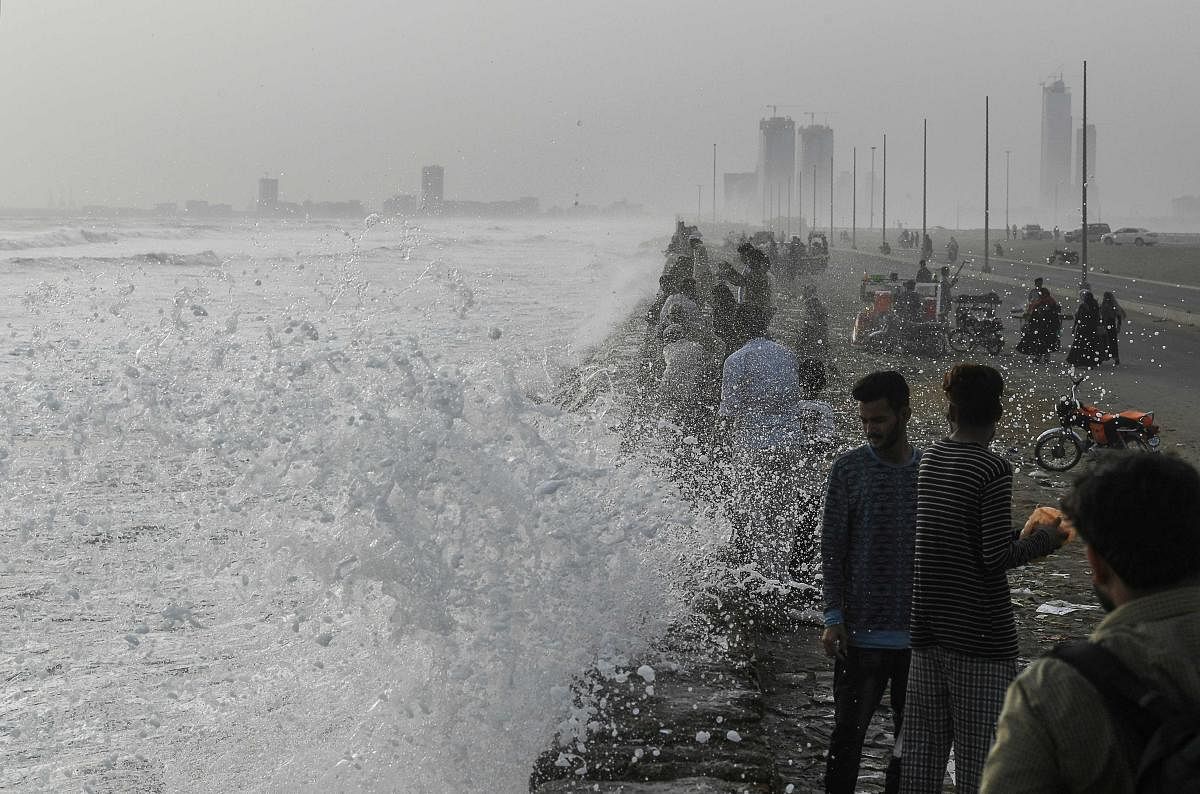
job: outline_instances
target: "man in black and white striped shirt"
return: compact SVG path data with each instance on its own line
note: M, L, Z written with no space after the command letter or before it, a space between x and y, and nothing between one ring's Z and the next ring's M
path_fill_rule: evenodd
M961 363L945 376L943 387L949 400L950 435L925 449L918 474L916 532L911 619L912 652L903 739L902 792L940 792L951 745L955 751L958 792L976 792L1007 687L1016 674L1018 644L1006 570L1051 553L1063 544L1068 534L1056 525L1041 525L1031 534L1019 539L1011 519L1012 466L988 449L1002 411L1003 380L995 368Z

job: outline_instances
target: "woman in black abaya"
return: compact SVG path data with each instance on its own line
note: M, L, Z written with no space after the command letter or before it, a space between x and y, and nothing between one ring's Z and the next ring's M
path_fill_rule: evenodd
M1073 340L1066 361L1073 366L1094 367L1099 365L1101 357L1099 330L1101 318L1099 305L1091 291L1084 291L1081 296L1081 300L1074 316Z

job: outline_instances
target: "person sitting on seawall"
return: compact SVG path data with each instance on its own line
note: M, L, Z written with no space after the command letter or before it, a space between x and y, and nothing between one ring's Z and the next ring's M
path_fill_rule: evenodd
M1200 473L1176 456L1123 451L1106 456L1081 475L1061 505L1082 539L1096 597L1107 613L1088 641L1112 653L1139 680L1186 716L1200 714ZM1143 760L1147 737L1137 735L1135 719L1113 719L1105 700L1120 688L1115 678L1106 679L1103 694L1057 652L1032 662L1008 689L996 737L984 771L982 790L988 794L1036 794L1056 792L1111 794L1139 791L1182 791L1179 785L1160 780L1158 788L1135 786L1135 767ZM1075 647L1095 654L1088 644Z
M689 255L678 255L672 262L669 258L664 265L664 272L668 274L674 282L678 282L684 278L689 278L693 276L694 268L694 259Z
M660 333L659 325L661 317L661 311L668 298L677 291L678 281L670 272L660 275L658 293L648 309L646 315L647 322L654 333Z
M796 348L798 355L824 360L829 353L828 336L828 317L826 309L817 294L816 286L810 283L801 288L803 297L800 326Z
M692 338L699 338L699 334L704 325L703 317L699 304L696 281L687 275L674 283L673 290L664 301L659 313L659 335L668 322L676 321L684 323L685 329Z
M803 358L798 361L798 375L801 397L796 404L800 438L797 447L801 454L796 457L797 475L800 479L799 504L795 514L799 522L795 528L792 556L788 566L794 581L813 581L820 570L818 526L825 481L830 461L837 450L837 423L833 405L819 398L827 385L825 362L816 358Z
M712 286L716 275L711 266L710 258L707 249L700 238L694 236L689 242L691 255L693 262L693 271L691 275L697 286L696 292L701 304L707 301Z
M750 303L739 306L739 320L749 341L724 360L719 414L722 432L728 439L734 487L728 503L733 528L731 547L740 564L754 563L760 575L769 580L785 581L791 560L800 503L799 492L804 441L802 419L799 411L800 393L798 360L793 352L768 337L769 317L766 307ZM760 606L769 608L778 605L767 603Z
M773 289L769 273L769 260L767 254L749 243L743 243L737 250L746 269L744 273L727 266L721 271L721 278L729 283L742 288L743 294L740 302L759 305L767 310L768 322L774 311Z
M704 390L704 384L711 359L700 343L688 337L685 327L678 323L669 323L663 330L663 350L664 368L659 385L660 404L665 418L679 427L684 435L699 435L701 431L700 424L703 411L701 400Z
M741 347L746 341L737 316L738 304L732 292L724 282L718 282L711 288L709 305L711 312L711 321L712 329L717 341L715 354L719 356L721 364L728 355Z
M925 283L932 282L934 279L925 259L921 259L919 262L919 266L915 276L915 281L919 283Z

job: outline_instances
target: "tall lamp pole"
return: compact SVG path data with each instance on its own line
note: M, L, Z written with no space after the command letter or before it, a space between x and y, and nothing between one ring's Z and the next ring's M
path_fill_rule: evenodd
M803 233L804 224L803 223L803 168L798 168L797 173L796 198L797 202L797 210L799 214L798 223L798 229ZM811 218L810 220L810 229L811 227Z
M1011 228L1010 224L1009 209L1010 175L1010 158L1011 150L1005 149L1006 159L1006 170L1005 213L1006 225L1005 229L1006 233L1006 239L1010 239L1010 232ZM1014 234L1013 239L1016 239Z
M1083 102L1082 143L1081 147L1082 153L1081 187L1082 191L1082 221L1081 234L1082 242L1080 291L1090 291L1090 285L1088 279L1088 253L1087 249L1088 241L1087 191L1088 181L1087 158L1087 64L1086 59L1083 63Z
M923 119L923 168L922 191L922 227L921 248L922 254L924 251L925 239L927 235L927 119Z
M875 156L876 146L871 146L871 162L870 199L869 229L873 229L874 224L875 184Z
M829 210L830 210L829 221L829 243L833 243L834 229L834 159L831 155L830 162L830 180L829 185L830 191L829 195L830 199Z
M697 222L699 223L702 217L702 192L703 184L697 184Z
M886 205L887 191L887 157L886 134L883 134L882 155L882 214L881 221L882 243L883 247L887 245Z
M852 163L852 249L857 251L856 242L857 218L857 148L853 146Z
M990 251L989 227L990 221L989 194L989 116L990 112L989 105L989 98L985 95L985 190L984 203L985 213L984 236L984 262L982 270L986 273L991 272L991 268L989 259Z

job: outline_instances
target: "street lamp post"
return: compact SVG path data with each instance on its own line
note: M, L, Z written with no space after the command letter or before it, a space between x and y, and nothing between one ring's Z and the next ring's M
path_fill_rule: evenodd
M989 234L990 218L989 195L989 120L990 116L989 97L985 96L985 167L984 226L984 260L982 272L987 273L992 272L989 260L990 252L989 248L990 244Z
M924 252L925 239L927 235L927 119L923 119L923 168L922 191L922 235L920 243L922 255Z
M1088 181L1087 158L1087 63L1086 59L1083 63L1083 101L1082 142L1081 148L1082 152L1081 188L1082 192L1082 213L1081 236L1082 243L1081 260L1081 272L1080 291L1090 291L1090 285L1088 279L1088 240L1087 189Z
M853 146L852 163L852 249L857 251L856 242L857 218L857 148Z
M871 146L871 161L870 198L870 206L869 229L873 229L874 225L874 209L875 187L875 156L876 146Z
M697 184L697 222L700 222L702 218L702 192L703 184Z
M886 211L887 185L887 168L886 170L887 158L886 133L883 135L882 154L882 214L881 221L882 245L886 251L887 241Z
M1011 150L1005 149L1006 159L1006 184L1005 199L1006 239L1010 239L1010 229L1011 231L1009 212L1009 199L1010 177L1010 158Z
M797 169L796 199L798 215L799 215L797 228L803 234L804 225L803 220L803 168ZM811 227L811 218L810 220L810 229Z

